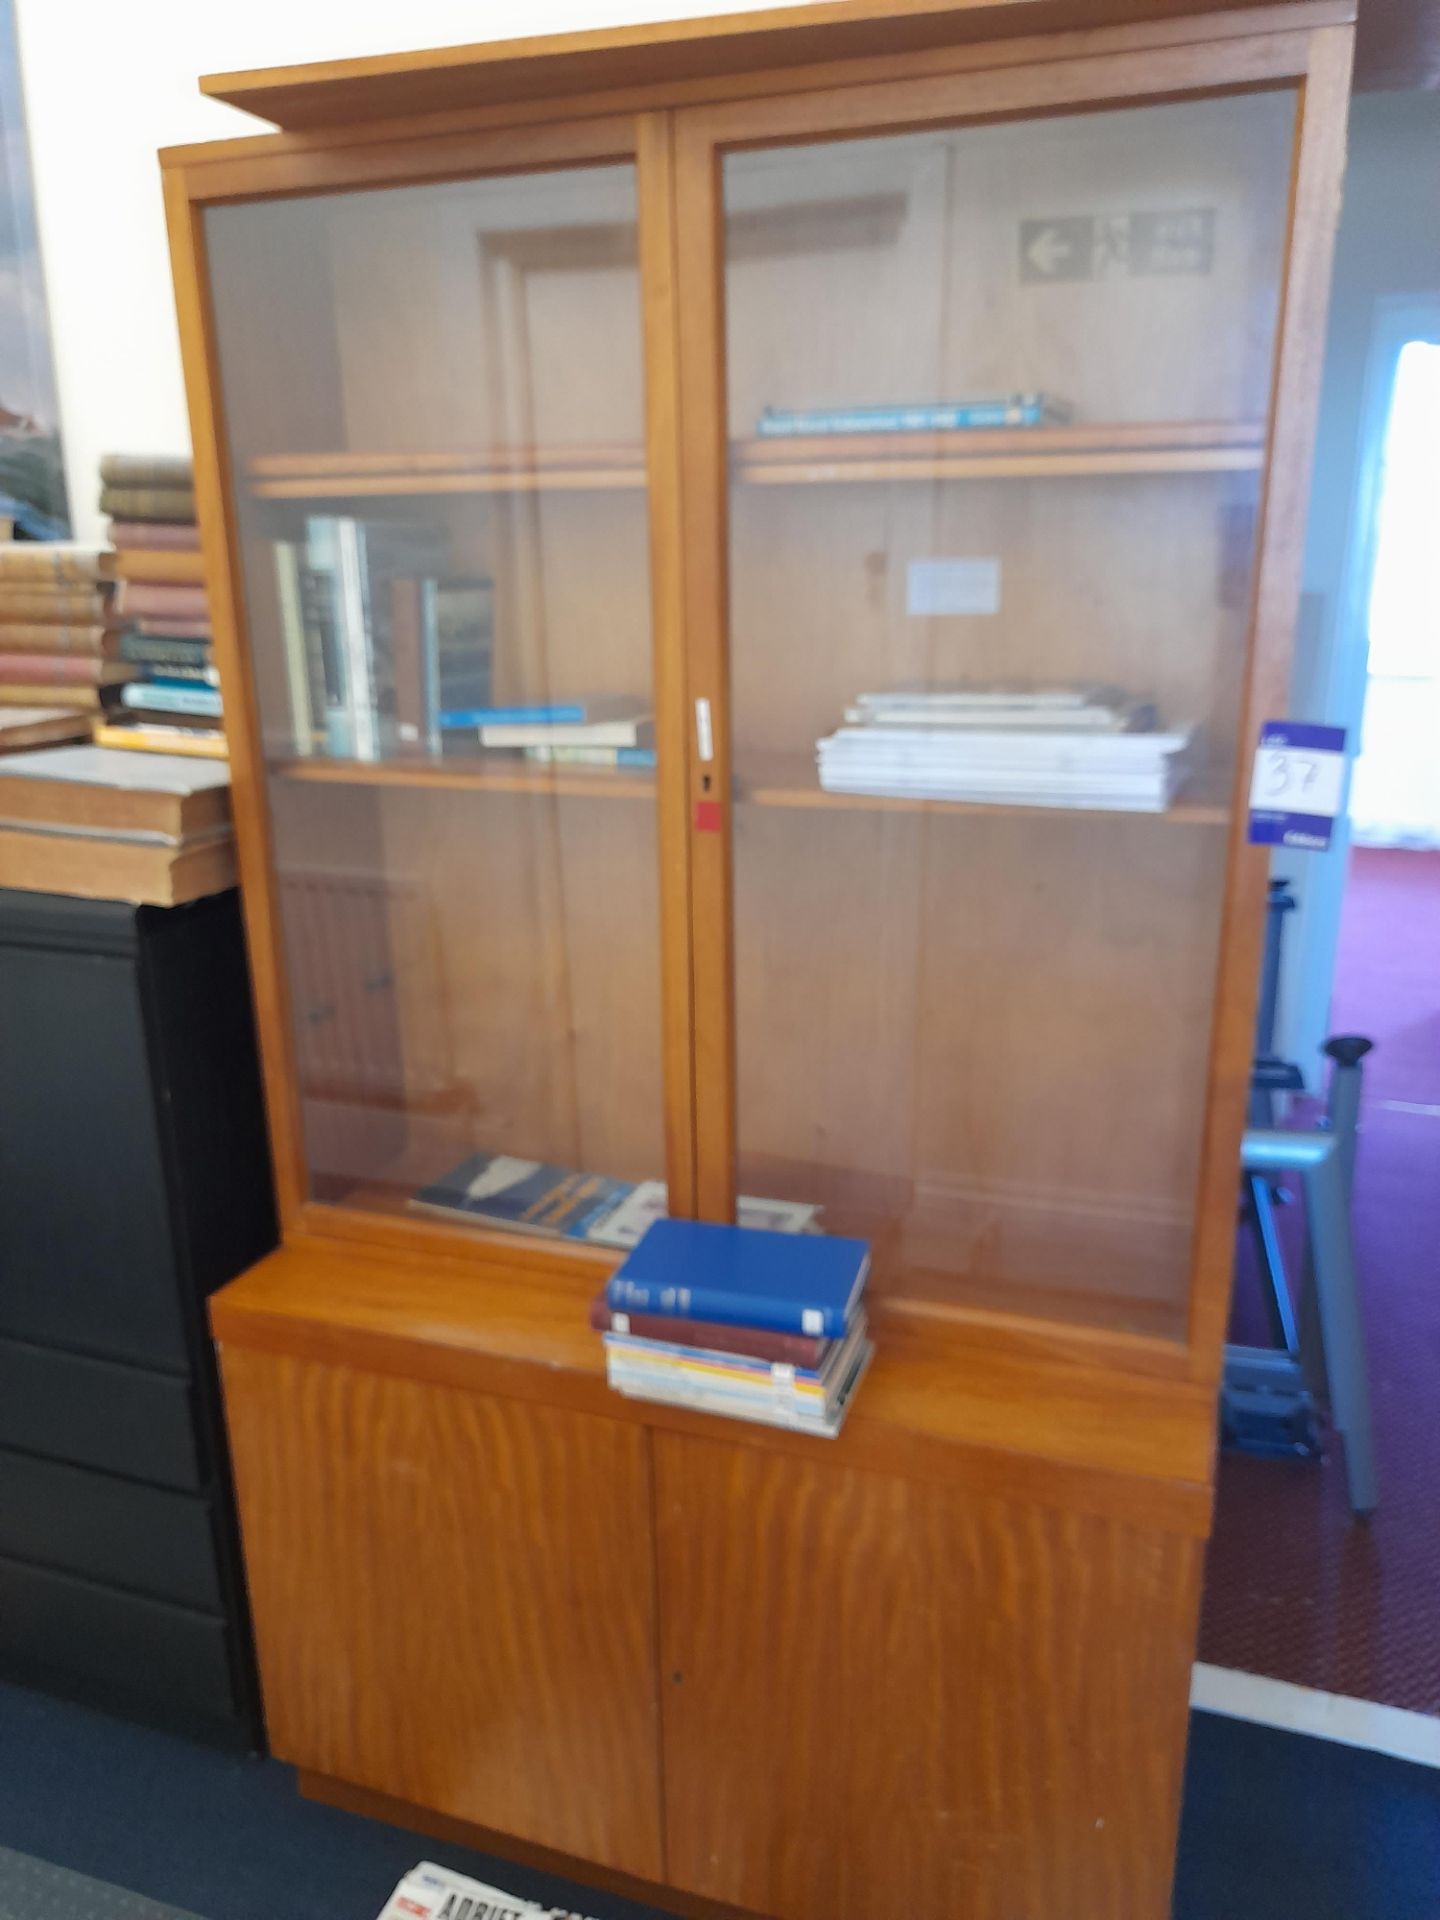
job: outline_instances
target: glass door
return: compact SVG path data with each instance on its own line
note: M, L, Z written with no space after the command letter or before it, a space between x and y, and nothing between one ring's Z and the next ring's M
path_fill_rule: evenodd
M657 826L660 750L652 653L636 168L631 161L212 206L204 226L235 516L303 1155L304 1198L576 1244L611 1244L618 1205L661 1205L666 1171Z
M910 112L902 89L888 90L885 133L864 131L862 102L838 109L851 131L837 138L824 101L769 109L714 116L704 132L718 158L722 406L728 434L728 621L715 655L727 686L734 994L734 1187L802 1207L818 1227L871 1240L879 1288L928 1310L979 1307L1174 1338L1185 1332L1217 967L1295 134L1294 89L943 125L930 88Z

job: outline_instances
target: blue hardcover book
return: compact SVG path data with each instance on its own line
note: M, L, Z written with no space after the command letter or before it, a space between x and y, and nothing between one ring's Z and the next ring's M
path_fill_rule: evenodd
M524 725L585 724L588 711L582 702L546 706L478 707L441 709L438 722L443 729L476 728L487 725Z
M613 1310L694 1319L830 1338L843 1337L869 1271L868 1243L854 1239L778 1232L664 1218L653 1223L606 1286L606 1301Z
M1032 427L1067 419L1069 410L1045 394L1029 393L1002 397L909 406L868 406L853 408L802 410L765 409L756 426L759 437L962 431L1012 427Z

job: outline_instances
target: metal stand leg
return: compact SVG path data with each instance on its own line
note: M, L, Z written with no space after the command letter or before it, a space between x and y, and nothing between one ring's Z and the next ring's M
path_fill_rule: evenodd
M1333 1422L1343 1439L1350 1501L1355 1513L1372 1512L1378 1499L1364 1331L1360 1310L1350 1226L1346 1170L1348 1162L1337 1134L1256 1130L1244 1135L1241 1164L1246 1173L1299 1173L1306 1189L1307 1221L1314 1271L1314 1296L1323 1342Z
M1288 1355L1299 1353L1299 1337L1285 1268L1284 1257L1275 1222L1273 1192L1269 1178L1259 1174L1247 1174L1245 1178L1248 1211L1265 1283L1262 1288L1274 1343Z

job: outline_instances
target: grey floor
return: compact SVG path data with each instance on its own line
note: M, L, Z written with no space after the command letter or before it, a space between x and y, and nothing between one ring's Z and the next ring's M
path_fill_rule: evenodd
M0 1846L0 1920L197 1920L177 1907L163 1905L108 1884Z

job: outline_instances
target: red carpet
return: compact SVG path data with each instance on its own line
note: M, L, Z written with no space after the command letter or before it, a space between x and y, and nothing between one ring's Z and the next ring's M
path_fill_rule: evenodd
M1205 1661L1325 1690L1440 1715L1440 853L1363 849L1352 854L1330 1030L1367 1034L1377 1045L1366 1064L1364 1126L1357 1167L1355 1206L1357 1252L1367 1318L1380 1480L1380 1508L1368 1522L1354 1522L1346 1502L1343 1467L1333 1442L1322 1464L1224 1458L1202 1615L1200 1654ZM1243 1254L1236 1309L1241 1338L1256 1339L1254 1299Z

